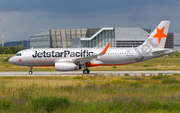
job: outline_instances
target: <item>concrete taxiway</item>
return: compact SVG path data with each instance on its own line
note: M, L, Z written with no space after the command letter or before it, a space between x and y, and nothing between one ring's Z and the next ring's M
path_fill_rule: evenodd
M43 72L39 71L38 72L36 71L31 75L29 75L28 72L0 72L0 76L76 76L84 74L81 72L83 71L75 71L65 72L51 71L47 71ZM101 74L106 75L125 75L123 74L127 73L131 75L147 75L145 76L154 75L158 75L158 73L168 74L179 73L180 73L180 71L91 71L90 74L87 75Z

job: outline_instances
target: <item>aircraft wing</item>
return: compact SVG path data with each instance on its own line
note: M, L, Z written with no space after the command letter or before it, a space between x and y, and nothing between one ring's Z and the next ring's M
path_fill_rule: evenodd
M77 62L81 64L85 64L85 63L90 61L94 59L97 59L98 57L99 56L104 55L109 47L110 43L108 43L108 44L103 50L103 51L96 55L84 57L78 58L74 58L64 59L59 60L61 61L58 60L54 62L59 62L57 61L62 62L72 62L77 63Z

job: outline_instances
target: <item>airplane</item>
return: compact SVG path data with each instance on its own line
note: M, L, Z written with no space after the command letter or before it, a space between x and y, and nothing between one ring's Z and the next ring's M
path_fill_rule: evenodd
M174 50L170 49L164 48L168 31L170 23L170 21L161 21L160 23L150 35L143 44L137 47L121 48L109 48L110 44L109 42L105 48L45 48L31 49L27 49L17 52L14 56L9 59L9 63L16 65L23 66L29 66L30 68L29 74L33 74L32 70L34 66L54 66L57 72L58 71L71 71L78 70L82 68L84 68L83 73L86 74L90 73L90 70L86 67L99 66L112 66L130 64L147 60L163 56L174 52Z

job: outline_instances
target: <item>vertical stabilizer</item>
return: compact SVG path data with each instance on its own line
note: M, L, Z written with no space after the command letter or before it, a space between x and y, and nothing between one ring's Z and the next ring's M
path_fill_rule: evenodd
M142 47L144 45L148 45L152 47L152 48L163 49L165 45L166 40L169 27L170 23L170 21L161 21L160 23L151 34L148 38L140 47Z

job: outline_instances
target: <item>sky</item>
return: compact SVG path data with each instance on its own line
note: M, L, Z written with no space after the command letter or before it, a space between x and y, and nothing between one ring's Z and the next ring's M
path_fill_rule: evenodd
M170 20L171 22L169 32L176 32L180 33L180 0L0 0L0 31L4 30L5 42L12 41L19 41L23 39L28 41L30 37L34 35L40 31L46 29L76 28L91 28L114 27L137 27L149 29L153 30L162 20Z

